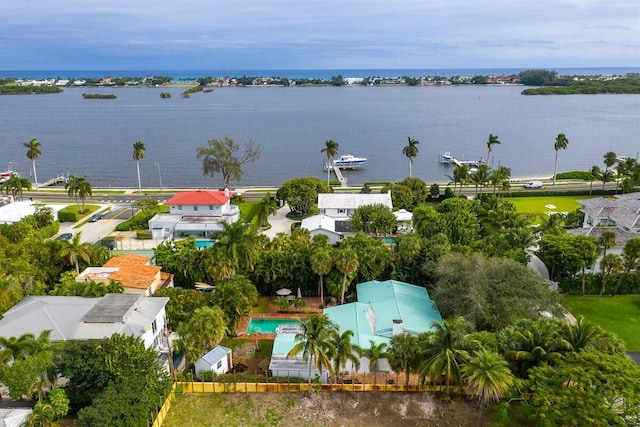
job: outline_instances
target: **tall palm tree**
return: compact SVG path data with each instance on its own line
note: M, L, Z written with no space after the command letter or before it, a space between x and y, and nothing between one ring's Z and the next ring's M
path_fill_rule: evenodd
M615 164L617 160L617 156L615 152L610 151L606 153L605 153L603 157L603 160L606 167L606 170L608 170Z
M497 353L484 349L479 351L465 363L462 369L462 376L466 380L465 387L466 394L473 398L477 399L478 405L478 425L482 427L482 416L487 405L491 403L497 403L506 393L515 382L515 378L509 369L506 361Z
M338 334L338 327L327 316L323 315L312 314L301 322L302 332L297 334L294 339L295 344L288 353L287 357L295 357L301 353L304 361L308 361L308 390L311 391L311 373L314 365L319 370L321 378L323 367L331 367L331 360L330 356L334 351L334 347L332 343L332 337Z
M339 151L339 144L331 139L330 139L325 142L325 148L321 149L321 153L325 153L328 161L327 166L327 185L329 185L330 179L330 170L331 172L330 163L332 158L338 155Z
M23 143L23 146L28 149L26 155L26 157L32 161L32 165L34 176L35 184L35 188L37 192L38 189L38 183L36 166L36 162L39 157L42 153L40 149L41 144L38 140L34 138L29 143Z
M627 241L624 246L622 255L623 261L623 272L619 276L615 287L611 295L614 296L617 292L622 283L624 277L631 275L634 270L638 275L640 271L640 237L635 237Z
M252 272L257 256L257 249L255 237L249 234L249 228L239 220L234 223L219 222L223 228L220 234L217 242L214 248L217 251L221 251L224 256L229 262L236 273L240 267Z
M66 258L71 264L75 266L76 273L80 274L79 264L79 260L82 260L89 264L90 260L90 251L86 243L81 243L81 232L77 232L70 240L62 242L63 246L60 250L58 255L62 258Z
M501 142L499 140L497 135L490 134L486 143L487 151L487 156L486 163L489 164L490 158L490 154L492 151L492 146L498 144L498 146Z
M560 149L564 150L568 147L569 142L567 138L563 132L557 135L554 145L555 153L555 163L553 179L553 185L555 185L556 181L557 170L558 160L558 153Z
M453 172L453 175L446 175L454 184L454 193L458 184L460 184L460 189L458 194L460 194L462 187L467 181L469 177L469 167L465 164L455 165Z
M258 205L256 214L257 214L260 227L267 225L268 221L268 216L274 214L278 209L278 205L277 201L270 196L270 193L267 193L264 198L261 199Z
M337 268L343 275L343 281L341 289L341 304L344 304L344 298L347 287L347 279L349 275L354 273L358 270L359 262L356 251L354 249L347 248L343 249L340 249L335 252L335 258L334 262Z
M78 178L76 184L76 191L77 197L79 197L82 202L82 208L80 213L84 213L86 209L85 208L85 200L87 196L92 196L92 186L90 182L85 178Z
M369 360L369 371L374 373L374 385L377 381L378 364L379 360L387 357L387 351L386 353L387 344L384 342L377 344L373 340L369 340L370 345L368 348L362 349L362 356Z
M145 151L146 149L144 145L141 141L136 141L133 145L133 160L136 161L137 171L138 183L139 191L141 191L141 182L139 165L139 161L145 158Z
M71 197L75 197L77 204L79 208L78 196L77 191L78 191L78 187L77 182L78 178L73 175L69 175L65 185L65 189L67 190L67 194Z
M600 168L596 165L593 165L590 171L590 184L589 195L593 194L592 193L592 189L594 179L599 179L601 174Z
M418 360L418 341L416 337L407 333L402 333L391 337L387 351L388 360L391 367L396 373L405 372L405 385L409 384L410 373L416 372Z
M606 169L600 173L600 179L602 182L602 191L604 194L606 184L607 182L611 182L613 179L613 172L610 170Z
M315 244L309 259L312 271L319 276L319 293L321 300L321 305L324 306L324 287L323 280L324 276L330 273L333 268L333 257L331 247L327 246L315 246Z
M470 337L472 330L472 325L462 317L458 317L438 322L433 322L431 331L424 334L420 340L422 346L421 353L424 359L421 369L421 376L435 379L443 378L446 386L445 395L449 396L450 385L454 382L460 382L461 376L461 367L469 358L471 350L479 344Z
M341 334L336 334L332 336L333 352L331 355L333 372L336 384L342 368L346 367L347 362L351 362L356 372L360 370L360 360L354 351L359 350L351 343L351 339L354 335L354 332L350 330L346 330Z
M485 186L489 181L489 167L485 164L480 164L477 170L470 175L470 180L475 186L475 195L477 198L478 194L478 188L480 185L480 194L482 193Z
M510 186L511 169L505 166L499 166L498 168L490 172L489 179L493 187L493 194L495 194L497 190L501 191L506 190L507 192Z
M416 140L408 136L408 145L403 148L402 152L409 160L409 177L412 177L412 168L413 160L418 154L418 147L419 141Z

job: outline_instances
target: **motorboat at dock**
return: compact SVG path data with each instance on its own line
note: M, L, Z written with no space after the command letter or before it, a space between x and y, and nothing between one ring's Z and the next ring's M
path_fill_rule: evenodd
M325 170L336 167L342 169L356 169L358 168L367 161L367 158L352 156L354 155L346 154L348 155L343 155L336 159L334 159L329 163L325 164Z

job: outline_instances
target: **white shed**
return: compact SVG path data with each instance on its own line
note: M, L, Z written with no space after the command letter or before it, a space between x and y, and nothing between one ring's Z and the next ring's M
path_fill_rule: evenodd
M232 358L232 352L229 348L219 345L218 345L196 361L195 366L196 377L200 377L200 372L211 372L215 374L223 374L229 371L233 367Z

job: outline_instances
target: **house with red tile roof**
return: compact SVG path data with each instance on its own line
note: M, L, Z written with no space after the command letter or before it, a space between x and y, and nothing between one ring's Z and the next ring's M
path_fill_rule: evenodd
M160 266L151 265L148 257L132 253L113 257L101 267L89 267L76 277L76 280L80 282L88 282L92 281L101 282L108 282L111 280L119 281L124 286L124 293L151 296L159 289L165 287L173 287L173 275L162 271Z
M189 191L178 193L165 202L171 207L169 213L155 215L149 222L149 229L154 239L178 238L189 236L200 236L207 237L213 232L222 230L221 222L231 223L236 222L241 215L238 207L229 203L233 193L226 189L223 191L203 190Z

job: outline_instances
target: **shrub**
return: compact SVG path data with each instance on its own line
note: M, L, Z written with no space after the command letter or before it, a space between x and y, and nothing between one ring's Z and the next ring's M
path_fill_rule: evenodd
M137 229L136 234L137 239L144 240L148 240L152 239L152 234L150 231L146 230L138 230Z
M79 219L79 214L70 211L66 209L61 209L63 210L58 211L58 220L61 222L77 222Z

